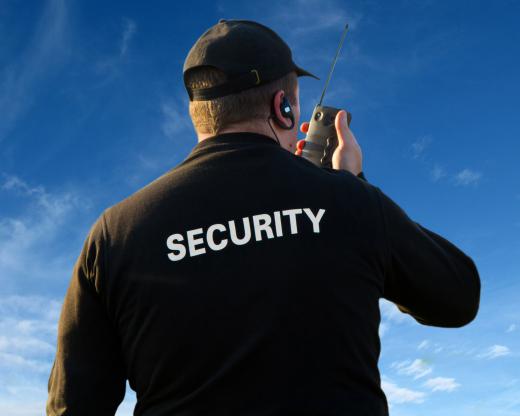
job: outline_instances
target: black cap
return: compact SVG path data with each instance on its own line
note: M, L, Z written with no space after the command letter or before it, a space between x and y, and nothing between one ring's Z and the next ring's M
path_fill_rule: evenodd
M218 23L207 30L195 43L188 54L183 66L184 83L191 101L208 100L234 93L273 81L293 71L299 76L309 76L319 79L318 77L299 67L293 62L290 48L273 30L257 22L245 20L230 20L220 19ZM213 87L192 89L188 88L186 81L186 73L192 69L201 66L210 66L215 67L225 72L228 78L227 82Z

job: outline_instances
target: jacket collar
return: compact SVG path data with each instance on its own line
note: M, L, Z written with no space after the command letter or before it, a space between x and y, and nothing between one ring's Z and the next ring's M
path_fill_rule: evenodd
M200 149L204 149L217 146L221 144L235 144L239 146L243 144L263 144L279 146L277 141L270 137L259 133L247 132L233 132L229 133L224 133L209 137L199 142L193 147L192 152L198 151Z
M277 148L284 150L273 138L259 133L247 132L233 132L231 133L224 133L209 137L197 143L192 149L185 159L185 162L208 152L210 153L221 150L226 150L232 148L241 148L253 145L270 146L274 149Z

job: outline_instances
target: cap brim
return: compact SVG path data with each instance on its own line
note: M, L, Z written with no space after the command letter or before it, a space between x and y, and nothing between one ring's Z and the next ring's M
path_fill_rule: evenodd
M309 76L318 80L321 78L319 78L313 74L295 65L295 69L297 76Z

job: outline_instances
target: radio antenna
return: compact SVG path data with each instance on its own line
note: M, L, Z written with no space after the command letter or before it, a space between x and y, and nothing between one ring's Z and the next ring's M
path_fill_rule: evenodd
M323 91L318 105L321 106L327 87L330 81L331 77L333 71L343 43L345 37L348 29L348 24L346 24L345 27L343 34L334 59L331 66L325 86Z

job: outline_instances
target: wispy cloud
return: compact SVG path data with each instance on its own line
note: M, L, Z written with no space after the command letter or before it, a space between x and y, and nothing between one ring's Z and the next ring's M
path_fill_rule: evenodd
M22 336L14 336L9 338L5 336L0 336L0 351L3 351L7 349L12 349L18 352L30 351L34 352L52 352L53 348L50 344L37 339L29 338ZM25 330L27 331L27 326L25 322L15 322L15 328L19 328L25 325L26 326Z
M43 362L26 358L18 353L6 353L0 351L0 368L3 368L3 372L7 369L25 370L45 373L49 371L50 367L47 362Z
M257 21L275 30L287 43L291 48L295 62L324 79L326 77L311 68L322 68L323 72L327 71L345 25L349 23L349 32L355 31L363 18L363 14L352 6L346 7L344 3L338 0L286 0L283 8L277 7L266 7L265 3L247 2L246 14L258 17ZM232 3L221 3L216 6L222 18L227 13L231 14L235 13ZM324 37L329 38L330 42L324 43L320 41ZM345 56L341 55L339 60L345 59ZM353 40L346 40L347 44ZM314 64L318 63L319 67Z
M439 343L434 343L432 346L432 344L429 340L425 339L418 345L417 349L420 350L428 350L432 348L434 348L433 351L434 353L438 353L442 351L445 348L439 345Z
M31 186L17 176L3 174L3 179L0 183L0 194L22 198L18 215L14 217L5 217L0 220L0 280L4 289L8 291L25 279L41 281L51 278L55 279L70 273L69 254L61 249L57 255L53 242L59 243L56 238L64 231L63 227L78 214L84 214L86 209L92 207L90 201L79 194L69 191L58 193L47 192L43 186Z
M429 388L433 391L444 391L451 392L458 388L461 384L456 383L454 378L437 377L433 378L427 380L423 385L428 388Z
M48 214L51 214L57 218L62 217L75 205L79 203L78 197L69 193L57 196L46 191L43 186L32 187L15 175L9 175L3 174L4 181L0 185L0 189L13 191L19 195L31 197L33 198L36 204Z
M129 44L136 31L136 25L134 21L125 17L123 20L123 30L121 42L120 47L120 51L119 55L122 57L127 54Z
M147 139L147 145L136 150L131 150L129 159L131 164L131 170L126 169L122 172L124 181L133 187L141 187L181 162L197 143L197 137L189 113L189 101L186 93L183 89L180 93L161 97L157 100L158 120L157 125L158 129L153 131Z
M445 168L438 163L429 161L425 154L428 147L433 141L430 136L422 136L410 145L405 152L406 156L418 161L427 166L431 180L436 182L445 177L450 176L451 183L457 186L465 186L472 185L476 186L482 176L482 173L466 168L453 175L449 175Z
M40 414L44 407L46 392L46 385L54 357L57 332L57 326L61 303L56 299L34 295L29 296L12 295L0 297L0 362L0 396L0 414L27 415ZM16 412L12 413L7 411L14 402L19 404ZM39 411L33 411L39 402Z
M435 182L444 177L447 176L447 173L444 168L437 164L435 164L435 165L431 171L430 172L432 180Z
M339 35L347 22L349 25L349 30L355 30L362 18L362 14L340 6L339 2L330 0L326 1L314 0L293 0L291 4L281 13L277 13L279 19L291 22L292 36L296 37L307 36L315 36L316 33L331 30L337 31ZM312 19L309 19L309 11L312 11Z
M0 142L6 137L19 119L34 103L38 89L36 85L53 69L62 62L67 53L67 8L65 0L49 0L33 34L32 39L22 51L20 55L11 61L0 73L0 127Z
M315 36L317 32L323 32L332 29L336 31L340 34L346 23L349 23L349 30L355 30L363 16L360 12L355 11L351 8L347 9L341 6L340 2L332 0L289 0L283 10L279 10L269 19L275 22L283 23L286 28L289 23L290 29L287 35L293 38L304 36L309 37ZM312 13L312 19L309 19L309 13Z
M391 368L395 368L399 374L408 375L412 376L416 379L426 376L432 372L432 367L423 359L416 359L411 363L409 359L401 362L395 362L391 364Z
M431 158L427 157L427 149L433 142L431 135L424 135L413 142L404 150L404 155L425 165L429 172L430 179L434 182L436 182L443 178L447 177L452 185L459 186L467 186L471 185L476 186L483 175L482 173L468 168L463 169L454 174L449 174L445 168L439 163L431 160Z
M428 347L430 343L429 340L424 340L418 345L417 349L422 350L420 349L426 348Z
M381 298L379 302L380 310L382 315L382 319L384 319L396 323L402 323L406 321L413 321L413 318L406 314L402 313L394 303L382 298Z
M423 403L425 400L426 394L423 392L400 387L391 381L387 379L382 379L381 383L381 387L385 394L388 400L390 406L395 404L410 403Z
M163 116L162 129L163 134L170 139L174 139L183 136L183 134L190 130L193 134L193 125L188 113L188 104L186 101L182 109L181 105L178 102L172 99L170 99L162 103L161 110Z
M432 140L431 136L422 136L414 142L411 145L412 158L416 159L421 157L424 153L426 149L430 144Z
M516 330L516 324L511 324L506 331L507 333L512 332Z
M105 57L99 60L95 64L95 69L97 73L103 75L105 78L101 85L104 85L116 77L119 73L120 67L128 53L131 41L135 35L137 30L137 25L135 21L129 18L124 17L122 20L122 26L119 39L117 52L115 52L110 56Z
M41 389L35 391L35 389L24 389L23 392L19 392L16 399L11 399L7 398L2 400L0 403L0 414L14 416L32 416L42 414L45 408L45 398ZM34 394L38 392L41 397L39 400L34 398L38 394Z
M480 179L482 175L481 173L474 171L471 170L466 168L459 172L454 176L456 186L457 185L465 186L472 185L476 185Z
M382 337L389 331L393 324L401 324L407 322L411 323L416 322L410 316L401 312L394 303L387 300L383 298L380 298L379 303L381 318L379 329L379 336Z
M351 59L351 54L346 53L354 46L355 33L364 16L360 10L350 5L346 8L344 3L338 0L289 0L283 9L276 7L276 12L266 19L265 23L278 32L291 48L295 62L320 78L320 81L312 80L312 85L315 89L312 96L302 102L302 109L304 113L312 111L310 104L318 102L330 65L335 54L346 23L350 26L345 39L345 43L339 56L334 76L334 88L327 88L327 102L338 98L344 100L346 96L351 98L357 96L357 86L351 80L341 76L345 69L344 63ZM365 103L370 101L364 96ZM319 39L328 39L325 43ZM260 12L265 16L265 11Z
M493 359L511 354L511 352L509 348L505 346L501 345L494 345L490 347L485 351L486 352L477 355L477 358L482 358Z
M450 356L459 355L470 356L474 355L474 354L477 349L476 347L468 347L473 344L470 340L460 345L450 345L445 348L441 347L437 348L434 352L439 352L445 349L445 356Z

